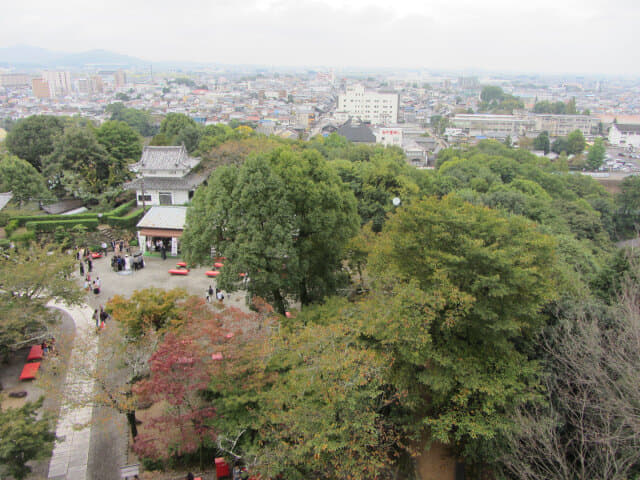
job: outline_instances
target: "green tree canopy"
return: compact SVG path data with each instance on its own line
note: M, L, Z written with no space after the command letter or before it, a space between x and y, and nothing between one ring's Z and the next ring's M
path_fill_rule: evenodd
M548 132L543 130L533 141L533 148L536 150L542 150L545 155L551 150L551 146Z
M596 170L601 167L604 161L606 154L606 149L603 140L600 138L595 138L593 145L589 149L587 157L587 164L591 170Z
M266 298L275 303L278 310L284 312L286 297L291 296L307 304L335 291L339 274L343 248L347 240L356 233L358 222L353 195L348 191L335 172L317 152L296 152L288 148L283 148L251 159L239 167L218 168L211 177L209 185L197 191L192 208L188 209L183 245L185 256L190 262L201 263L208 260L211 246L229 259L219 278L222 286L229 291L236 288L239 273L249 273L249 293Z
M43 200L51 197L47 189L44 177L29 163L17 157L8 155L0 156L0 191L5 192L12 191L13 195L13 199L20 203L33 199Z
M0 471L5 475L9 475L18 480L26 478L33 471L27 464L30 460L46 459L50 454L55 438L51 416L46 414L43 416L38 413L43 404L42 397L37 403L27 402L23 407L15 409L0 410Z
M18 121L8 134L5 143L9 151L34 166L38 171L42 171L44 167L43 160L45 157L53 152L55 139L63 134L64 126L64 121L62 118L43 115L34 115Z
M118 102L108 105L105 109L106 112L111 114L110 120L115 121L124 121L141 135L144 137L151 137L156 133L157 129L149 112L132 108L127 108L122 102Z
M75 260L70 256L50 253L48 248L42 248L32 245L25 248L2 250L3 259L0 263L0 322L0 353L4 353L9 346L29 338L35 333L40 333L43 327L49 323L52 317L45 306L50 300L63 301L73 304L79 302L83 295L75 280L70 276L76 269Z
M56 140L54 151L48 158L45 172L51 188L60 196L67 194L79 198L94 198L100 194L108 184L112 167L108 152L98 141L92 128L74 125L67 128L62 136Z
M405 406L424 419L414 425L419 429L429 429L433 437L452 445L457 445L470 454L483 443L485 447L510 428L503 414L534 398L537 366L527 359L536 334L544 323L542 308L557 296L555 278L556 263L555 242L551 237L539 233L535 225L520 217L504 217L488 208L469 205L453 195L442 199L426 199L401 209L388 221L370 260L378 291L364 316L363 333L379 342L379 348L392 352L395 362L391 380L400 391L409 391Z
M586 142L584 136L580 130L576 130L567 135L567 153L572 154L579 154L583 152L586 146Z

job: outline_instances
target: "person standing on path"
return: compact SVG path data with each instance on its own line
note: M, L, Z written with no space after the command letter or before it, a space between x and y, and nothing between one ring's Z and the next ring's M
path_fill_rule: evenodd
M88 257L87 259L88 271L88 272L92 272L92 262L91 258Z
M97 309L94 310L93 318L95 322L97 330L100 326L100 318L99 313Z
M79 266L80 276L83 277L84 277L85 272L84 268L84 264L80 261Z

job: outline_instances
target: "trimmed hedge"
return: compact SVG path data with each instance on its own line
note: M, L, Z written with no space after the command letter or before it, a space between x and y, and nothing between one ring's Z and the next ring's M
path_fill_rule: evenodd
M134 199L119 206L104 214L103 216L108 217L120 217L128 213L131 208L135 206L136 200Z
M64 227L71 228L77 225L83 225L89 230L95 230L98 225L98 220L90 218L69 218L68 215L66 220L40 221L28 221L25 226L29 230L37 232L54 232L59 227Z
M96 219L98 218L96 213L85 212L72 215L44 215L22 216L16 216L12 218L12 221L17 221L19 226L25 226L29 222L54 221L66 221L70 219Z
M145 213L143 209L139 209L124 217L116 217L110 216L106 218L106 223L114 227L126 229L133 229Z

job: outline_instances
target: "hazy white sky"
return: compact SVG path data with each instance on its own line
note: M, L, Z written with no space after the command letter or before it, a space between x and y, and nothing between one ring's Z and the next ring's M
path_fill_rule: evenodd
M0 47L23 44L70 52L102 48L154 61L173 60L243 64L396 67L478 69L541 72L569 72L615 74L640 74L640 0L257 0L22 0L18 2L5 2L0 9Z

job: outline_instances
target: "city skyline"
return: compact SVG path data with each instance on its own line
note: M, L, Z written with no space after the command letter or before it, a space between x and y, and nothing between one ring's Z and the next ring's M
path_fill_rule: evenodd
M640 38L633 22L640 16L640 5L630 0L613 0L605 4L597 0L541 0L525 5L503 0L486 0L481 4L467 0L433 0L427 4L411 0L398 0L392 4L378 0L355 0L346 5L338 0L249 0L237 2L222 0L211 3L200 0L185 0L179 9L165 1L154 2L153 6L115 0L108 5L70 0L54 4L40 0L5 5L0 22L0 48L24 44L73 53L94 49L106 49L152 62L185 62L285 66L325 65L340 68L403 68L585 74L634 75L640 73L639 55L632 48Z

